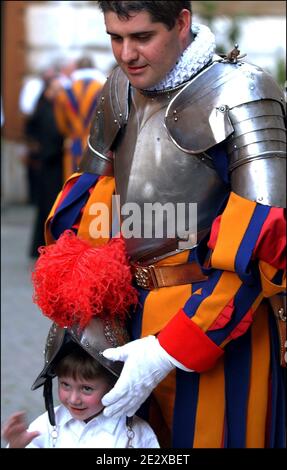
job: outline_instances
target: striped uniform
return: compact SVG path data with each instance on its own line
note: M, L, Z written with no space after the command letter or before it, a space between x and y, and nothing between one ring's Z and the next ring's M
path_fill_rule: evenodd
M99 94L105 81L105 77L99 72L93 69L79 69L72 74L70 85L64 86L59 93L55 102L55 113L59 129L66 138L64 160L64 181L76 171L86 145L88 135L92 116L98 101Z
M281 447L285 446L284 407L285 401L283 371L279 364L279 345L274 318L268 307L267 298L283 290L285 283L284 270L285 222L283 209L266 206L244 199L231 191L224 210L214 221L208 242L201 243L196 250L181 253L158 262L162 264L182 263L196 258L200 263L209 249L211 255L209 268L203 268L209 279L198 284L169 287L149 291L139 288L139 305L132 317L133 338L156 334L162 346L176 359L194 372L186 372L180 369L174 371L156 388L150 401L141 408L141 413L153 426L163 446L171 446L177 448L208 448ZM113 177L101 177L86 173L73 175L67 182L55 203L46 224L46 243L51 243L66 229L73 228L79 236L89 240L96 245L106 243L107 239L91 239L89 228L94 218L92 206L95 202L104 202L110 206L115 184Z

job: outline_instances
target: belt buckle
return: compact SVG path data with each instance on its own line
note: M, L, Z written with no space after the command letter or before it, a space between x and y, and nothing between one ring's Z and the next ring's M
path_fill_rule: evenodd
M158 285L154 271L154 265L144 266L135 265L134 268L134 274L136 281L137 285L142 288L149 290L152 290L158 287Z

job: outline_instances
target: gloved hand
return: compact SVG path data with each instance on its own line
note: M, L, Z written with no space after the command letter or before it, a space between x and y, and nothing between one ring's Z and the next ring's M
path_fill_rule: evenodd
M102 353L108 359L113 360L126 361L120 376L113 389L102 398L102 402L105 407L103 414L108 417L119 417L122 415L133 416L140 406L150 394L151 392L167 375L175 366L171 361L169 355L161 346L155 336L148 336L141 339L130 342L120 347L107 349Z

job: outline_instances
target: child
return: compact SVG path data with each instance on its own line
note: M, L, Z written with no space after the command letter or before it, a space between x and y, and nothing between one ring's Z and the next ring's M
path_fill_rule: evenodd
M89 354L79 345L74 343L73 351L66 355L53 366L52 373L58 377L58 395L61 405L54 408L56 426L54 428L49 421L48 413L44 413L34 420L26 430L25 417L23 412L16 413L9 418L3 429L3 436L8 442L9 448L49 448L53 447L62 448L124 448L128 447L143 448L159 448L157 439L150 426L140 418L135 415L132 419L132 425L126 423L126 416L115 419L105 418L102 412L103 406L100 399L113 387L116 380L115 376Z

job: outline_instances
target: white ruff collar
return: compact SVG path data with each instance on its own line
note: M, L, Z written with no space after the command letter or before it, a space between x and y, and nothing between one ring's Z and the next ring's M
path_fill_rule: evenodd
M215 39L214 35L207 26L198 24L192 24L192 33L194 34L194 38L191 44L186 48L173 68L166 76L163 80L153 87L147 89L147 91L160 91L175 87L187 81L204 67L213 57L215 49Z

